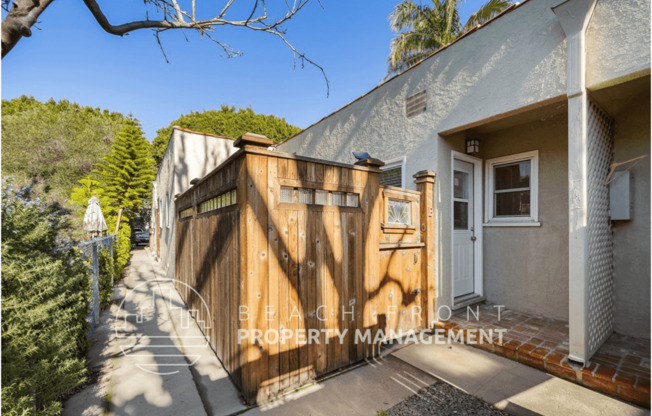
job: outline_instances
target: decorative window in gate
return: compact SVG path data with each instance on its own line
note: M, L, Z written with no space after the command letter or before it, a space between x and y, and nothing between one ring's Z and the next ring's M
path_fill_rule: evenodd
M359 194L350 192L331 191L323 190L318 190L307 188L301 188L281 186L280 191L280 203L292 203L327 206L354 207L359 207Z
M236 191L235 189L228 191L223 193L217 196L202 202L199 207L199 212L203 213L237 204Z
M418 241L416 235L420 222L419 208L420 210L420 196L417 192L405 189L398 189L391 187L381 187L381 196L382 222L381 227L386 238L390 238L386 234L410 234L414 236L408 238ZM406 242L405 238L400 237L401 241Z
M411 224L411 205L409 201L392 199L388 199L387 210L388 208L387 217L387 223L392 224L403 224L407 225Z
M179 214L179 218L181 219L191 217L193 216L193 208L191 207L180 211Z

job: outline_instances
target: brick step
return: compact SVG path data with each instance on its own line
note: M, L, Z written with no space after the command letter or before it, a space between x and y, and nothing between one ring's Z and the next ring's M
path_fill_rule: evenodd
M440 322L435 323L435 328L446 331L446 337L451 330L458 334L457 340L462 339L464 344L487 351L524 364L563 379L602 393L645 407L650 409L650 369L628 361L629 356L623 359L616 357L612 361L608 357L596 362L591 362L583 368L577 369L570 366L568 360L568 347L562 343L557 343L534 337L525 340L510 337L509 331L502 333L502 341L496 333L491 343L487 342L477 335L477 331L483 327L469 328L467 323L463 327L454 322ZM474 330L469 338L468 329ZM463 335L459 336L459 331L463 331Z

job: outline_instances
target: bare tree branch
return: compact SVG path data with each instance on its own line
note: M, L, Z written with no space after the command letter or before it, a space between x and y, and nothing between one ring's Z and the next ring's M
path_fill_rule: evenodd
M223 18L227 11L231 6L234 2L234 0L229 0L217 17L218 18Z
M160 39L159 35L160 31L154 31L154 34L156 38L158 44L160 48L164 58L166 62L167 63L169 64L170 63L168 59L164 49L160 40Z
M241 55L227 44L220 41L211 34L220 26L237 27L271 34L277 37L292 51L293 55L301 59L302 64L306 62L320 70L326 82L328 96L329 90L329 82L322 67L306 57L304 53L297 50L286 38L286 32L282 25L296 15L311 0L296 0L273 3L276 7L285 5L286 10L280 18L271 17L268 13L267 0L256 0L247 13L240 19L226 17L228 13L238 13L231 10L237 0L228 0L217 14L212 17L197 18L196 0L144 0L145 6L152 5L162 16L156 20L151 20L147 9L145 9L145 20L137 20L115 25L110 23L96 0L83 0L85 4L99 25L108 33L119 36L141 29L152 29L166 61L169 63L161 42L160 33L173 29L194 29L201 37L205 37L215 43L230 57ZM2 23L2 58L17 44L20 39L31 35L31 28L38 17L54 0L2 0L2 7L9 12ZM315 0L322 6L320 0Z
M36 22L40 14L55 0L43 0L39 1L29 0L14 0L10 7L10 1L3 0L3 8L8 12L2 23L1 32L2 59L15 46L22 37L31 37L31 28Z

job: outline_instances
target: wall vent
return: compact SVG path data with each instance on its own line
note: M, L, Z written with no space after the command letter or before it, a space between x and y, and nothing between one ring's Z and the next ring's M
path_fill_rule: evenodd
M406 114L407 118L411 118L422 113L426 112L426 101L427 103L426 94L425 90L415 94L411 96L406 99Z
M402 180L402 165L394 168L383 170L380 174L379 180L381 185L400 187L403 187Z

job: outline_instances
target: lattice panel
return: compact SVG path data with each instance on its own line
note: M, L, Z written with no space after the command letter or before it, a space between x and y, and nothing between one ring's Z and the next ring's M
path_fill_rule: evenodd
M588 250L588 359L592 356L613 331L613 242L611 224L609 216L609 189L605 182L613 158L612 123L608 115L589 101L588 128L588 153L587 157L588 183L588 214L587 218Z

